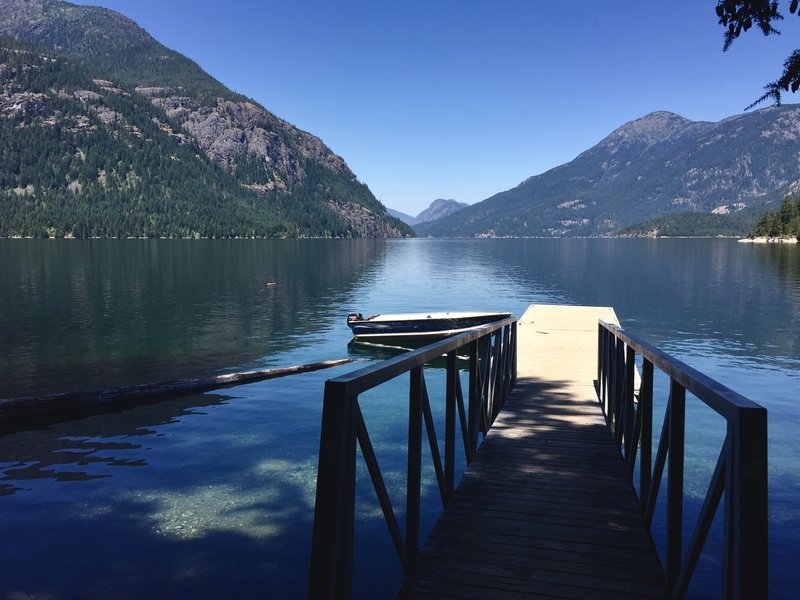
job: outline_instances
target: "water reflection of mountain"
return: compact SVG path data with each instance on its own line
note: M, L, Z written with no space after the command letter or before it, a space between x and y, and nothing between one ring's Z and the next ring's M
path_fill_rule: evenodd
M328 326L331 318L342 318L338 306L347 302L352 290L374 262L382 260L386 242L381 240L218 240L178 241L156 240L108 240L70 241L0 240L0 288L0 398L112 386L198 376L217 369L252 363L261 357L305 343L302 338Z
M613 306L624 325L655 343L680 340L728 344L731 352L749 353L753 350L769 355L800 357L800 249L755 247L730 240L650 239L640 240L599 239L533 240L497 240L486 245L493 259L506 266L519 284L545 288L568 303Z
M532 302L613 305L625 325L653 342L723 344L731 354L800 357L800 300L799 247L740 245L731 240L618 240L603 239L531 240L421 240L388 243L380 240L193 241L115 240L70 241L0 240L0 398L194 377L234 366L274 366L270 358L291 356L298 362L328 359L332 347L344 352L344 316L348 311L479 310L510 310L519 315ZM327 346L319 340L332 333L343 342Z

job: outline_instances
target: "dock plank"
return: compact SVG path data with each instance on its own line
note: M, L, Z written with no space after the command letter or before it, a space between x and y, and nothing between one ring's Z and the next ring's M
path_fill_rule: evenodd
M397 599L476 598L666 598L663 572L618 451L603 416L595 390L598 319L619 323L612 308L532 305L518 323L518 383L463 478L398 593Z

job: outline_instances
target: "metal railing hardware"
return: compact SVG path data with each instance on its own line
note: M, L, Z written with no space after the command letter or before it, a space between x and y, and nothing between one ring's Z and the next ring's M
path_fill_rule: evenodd
M674 598L684 598L720 502L724 499L722 582L724 599L767 598L767 410L615 325L599 321L597 382L600 401L632 481L638 454L639 468L639 502L648 526L652 525L660 484L666 470L666 547L664 568L668 590ZM684 446L687 390L726 420L727 433L687 550L683 554ZM669 377L669 394L663 424L653 465L653 393L654 367ZM637 396L634 389L637 353L641 359L642 368L640 389Z
M472 331L461 334L327 381L324 395L308 598L350 598L352 594L356 476L356 446L360 449L403 570L407 573L419 553L423 423L428 441L442 505L447 503L455 487L456 414L458 417L467 464L471 461L478 447L480 433L485 436L514 386L516 379L516 318L510 317ZM359 403L359 395L405 373L409 373L409 403L405 530L403 535L380 469ZM444 355L446 359L444 461L440 453L424 373L425 364ZM457 362L457 354L468 354L468 396L465 404Z

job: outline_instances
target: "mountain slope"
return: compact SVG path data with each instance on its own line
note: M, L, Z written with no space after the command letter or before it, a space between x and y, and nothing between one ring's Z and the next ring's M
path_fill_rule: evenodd
M727 213L746 209L753 210L778 200L797 186L800 178L800 106L784 105L735 116L716 123L694 122L669 112L656 112L623 125L599 143L570 162L528 179L518 186L435 222L415 226L418 235L449 236L584 236L611 235L630 225L668 214L684 212Z
M392 209L387 207L389 214L399 219L405 223L410 225L414 221L414 217L400 211Z
M289 221L296 235L330 235L326 227L317 227L309 216L320 217L328 223L340 222L346 225L335 235L381 237L414 235L409 227L390 216L365 185L359 182L344 161L314 136L292 126L254 102L229 90L208 75L193 61L163 46L127 17L106 9L74 5L55 0L0 0L0 33L78 61L93 73L93 77L108 81L110 86L144 96L209 158L227 171L244 187L261 197L263 206L272 211L274 218Z
M460 210L469 205L466 203L458 202L452 199L435 199L429 207L417 215L411 224L415 226L421 223L438 220Z
M230 173L204 157L199 148L163 113L142 97L92 77L86 70L69 62L0 40L0 227L1 237L128 237L286 237L295 231L288 220L265 206L262 197L242 187Z

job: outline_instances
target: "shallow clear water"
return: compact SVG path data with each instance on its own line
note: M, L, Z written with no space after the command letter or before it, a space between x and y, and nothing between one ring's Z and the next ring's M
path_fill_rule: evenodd
M283 366L351 356L358 364L128 408L115 408L0 435L0 597L97 598L260 596L295 598L305 594L324 380L381 357L349 348L345 314L439 310L499 310L520 315L531 302L612 305L626 328L770 409L770 597L789 598L800 585L800 569L793 550L800 537L800 411L796 403L800 379L800 248L747 245L725 240L95 241L0 240L0 398L185 378L239 368ZM363 467L359 472L357 588L362 597L391 597L401 573ZM404 480L405 380L362 396L361 403L390 490L400 489ZM700 503L719 445L716 417L690 402L687 446L698 450L687 470L687 490ZM715 588L718 564L705 556L695 597L702 597ZM424 528L433 524L439 506L428 468ZM426 376L432 397L443 387L443 373L433 369Z

